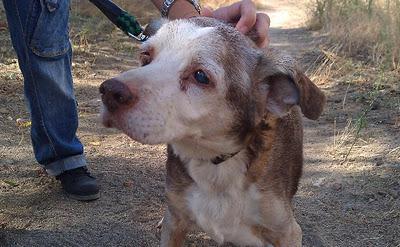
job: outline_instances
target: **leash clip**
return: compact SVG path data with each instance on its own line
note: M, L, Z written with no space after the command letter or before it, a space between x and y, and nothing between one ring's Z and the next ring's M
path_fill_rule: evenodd
M140 24L135 17L122 9L117 5L110 0L88 0L91 2L113 23L126 34L130 37L140 42L143 42L149 38L145 35L143 29ZM52 2L57 0L45 0Z
M140 42L143 42L147 40L148 38L148 36L144 35L144 33L142 32L137 35L133 35L132 33L127 32L127 34L129 37L134 39Z

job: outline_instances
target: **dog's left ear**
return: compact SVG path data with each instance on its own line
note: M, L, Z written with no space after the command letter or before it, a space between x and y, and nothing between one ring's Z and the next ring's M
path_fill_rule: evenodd
M325 96L321 90L300 70L297 68L296 64L292 58L281 54L271 50L270 50L265 54L260 55L254 74L254 78L257 86L264 97L262 101L268 111L279 117L285 116L293 105L299 105L304 115L308 118L314 120L318 118L322 112L325 102Z

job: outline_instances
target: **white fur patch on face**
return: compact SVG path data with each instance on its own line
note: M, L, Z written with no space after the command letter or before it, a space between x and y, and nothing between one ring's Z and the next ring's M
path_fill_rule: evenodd
M160 28L160 29L155 37L158 37L162 39L166 38L171 40L176 39L180 39L178 40L184 43L185 43L193 41L205 35L210 35L211 33L214 29L213 27L201 27L197 26L192 23L183 21L179 21L181 22L174 23L172 22ZM179 30L179 35L175 35L177 34L176 30Z
M220 39L213 36L214 27L200 27L186 20L179 20L170 22L161 27L159 31L144 44L144 49L150 46L154 54L150 63L145 66L125 72L115 78L127 85L137 98L137 103L130 108L114 114L103 114L108 117L110 124L124 132L132 138L145 144L171 143L186 139L196 140L200 144L216 137L222 138L226 136L234 115L225 99L227 87L224 77L224 69L218 57L224 50L214 48L215 44L221 43ZM183 74L189 70L189 77L193 66L193 74L197 68L206 71L213 79L212 87L206 87L192 82L182 89Z
M176 45L181 45L181 47L185 47L186 45L196 41L196 40L200 38L205 38L202 36L206 36L210 35L214 29L213 27L201 27L197 26L192 23L185 20L178 20L176 21L172 21L163 26L158 30L156 35L150 38L145 44L145 45L157 43L162 43L163 46L168 46L172 48Z
M260 198L260 194L254 184L245 188L246 157L243 151L222 163L215 165L210 162L195 160L191 160L187 165L188 172L195 182L187 191L186 195L186 199L188 206L198 225L214 239L220 244L224 242L231 242L239 245L252 246L265 246L264 242L252 233L250 226L259 223L261 218L258 207Z

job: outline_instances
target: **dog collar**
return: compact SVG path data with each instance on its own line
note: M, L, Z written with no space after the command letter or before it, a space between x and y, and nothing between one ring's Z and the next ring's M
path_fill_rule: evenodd
M215 165L217 165L231 158L240 152L240 151L237 152L229 154L222 154L212 159L211 162Z

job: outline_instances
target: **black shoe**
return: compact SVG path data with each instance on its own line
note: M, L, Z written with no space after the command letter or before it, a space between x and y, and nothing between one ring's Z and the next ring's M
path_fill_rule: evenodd
M98 199L100 197L99 190L96 180L93 176L92 177L86 167L80 167L78 168L66 171L57 176L56 175L56 179L61 181L61 184L64 190L71 198L82 201L89 201Z

